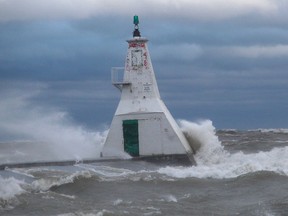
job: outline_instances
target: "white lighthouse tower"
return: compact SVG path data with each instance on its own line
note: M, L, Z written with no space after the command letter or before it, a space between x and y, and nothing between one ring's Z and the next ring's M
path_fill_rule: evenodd
M138 16L134 16L134 26L133 38L128 41L128 50L124 69L124 73L120 80L117 78L120 68L112 68L112 82L121 92L121 98L101 153L102 157L122 158L127 154L134 158L168 157L182 157L188 159L193 162L193 151L179 127L161 99L158 88L147 45L148 39L141 37L138 27L139 21Z

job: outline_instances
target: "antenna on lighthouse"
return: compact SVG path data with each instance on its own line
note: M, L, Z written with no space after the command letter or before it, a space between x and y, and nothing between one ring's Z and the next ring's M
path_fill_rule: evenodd
M139 24L139 19L137 15L135 15L133 19L133 22L135 26L134 27L133 37L141 37L138 24Z

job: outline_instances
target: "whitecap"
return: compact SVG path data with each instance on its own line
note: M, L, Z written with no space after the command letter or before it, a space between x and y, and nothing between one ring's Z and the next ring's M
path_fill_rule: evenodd
M274 148L268 152L262 152L247 154L242 153L244 152L230 153L225 150L219 141L211 121L208 120L196 123L186 121L182 121L182 129L184 128L189 134L194 136L200 141L201 145L195 156L197 166L189 167L171 167L169 166L158 169L158 173L166 175L175 178L186 178L190 177L203 178L213 178L217 179L230 178L234 178L238 176L253 172L262 171L271 171L279 174L288 176L288 146L279 148L280 147Z
M72 174L73 175L63 176L59 178L43 178L33 181L31 185L33 190L40 191L46 191L50 189L50 188L54 186L58 186L70 183L72 183L76 180L75 179L82 177L86 178L90 178L92 176L90 172L88 171L79 171Z
M25 191L22 186L26 183L25 182L14 178L15 177L3 178L0 175L0 199L6 200L14 198L16 196L21 194L25 192Z

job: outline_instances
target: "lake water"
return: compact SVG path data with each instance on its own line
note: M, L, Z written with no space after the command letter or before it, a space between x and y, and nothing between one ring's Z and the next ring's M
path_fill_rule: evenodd
M41 215L76 216L129 215L240 215L270 216L288 215L288 131L283 129L266 130L262 129L249 131L227 130L219 130L215 133L214 128L207 122L197 126L192 123L191 128L203 144L195 156L197 166L186 167L180 166L167 166L140 161L100 162L89 164L79 164L71 166L57 166L7 169L0 171L0 215ZM47 150L46 158L36 153L43 151L43 146L31 141L1 143L0 163L10 162L35 161L42 159L48 159L52 153Z

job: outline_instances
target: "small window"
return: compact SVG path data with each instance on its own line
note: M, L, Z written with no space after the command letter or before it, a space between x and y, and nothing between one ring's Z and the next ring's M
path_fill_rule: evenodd
M132 67L139 67L143 66L143 61L142 50L132 50L131 53L131 57L132 59L131 64L132 62Z

